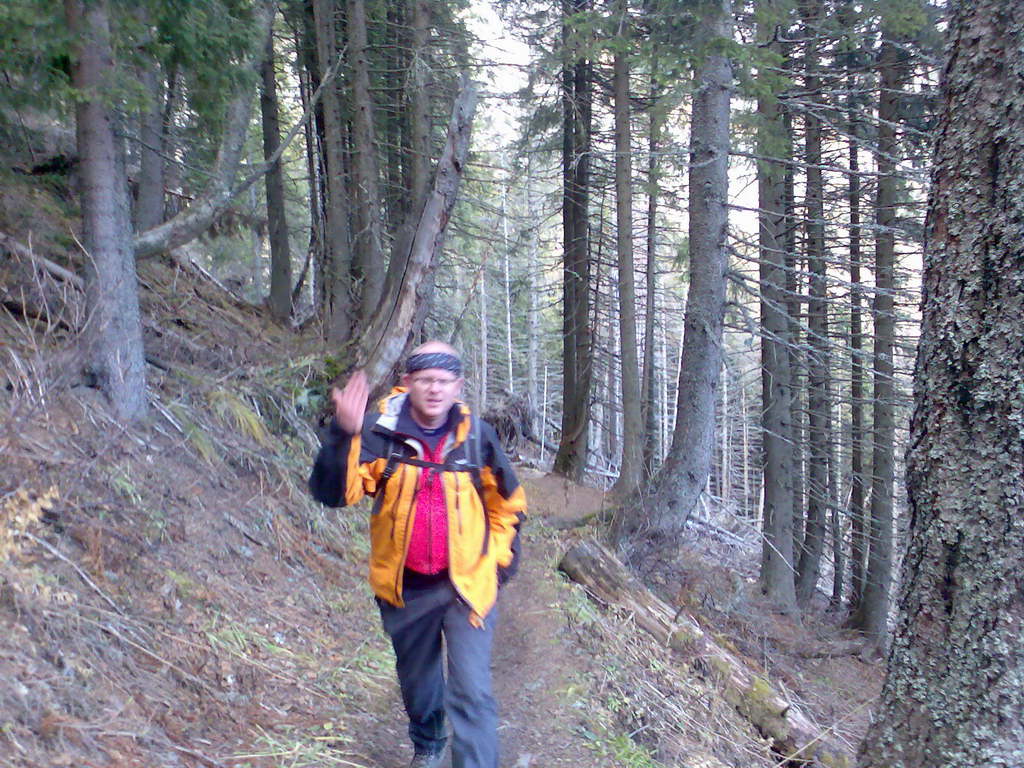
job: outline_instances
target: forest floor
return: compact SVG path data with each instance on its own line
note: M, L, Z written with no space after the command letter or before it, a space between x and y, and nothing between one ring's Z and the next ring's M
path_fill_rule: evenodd
M281 330L260 309L234 299L211 279L169 261L151 260L139 266L152 408L146 422L126 430L115 423L96 391L76 383L70 349L82 301L70 288L0 253L0 342L4 355L0 404L0 766L138 766L402 768L411 756L389 648L365 579L366 509L325 510L310 500L304 482L318 443L313 430L321 399L335 367L315 335ZM557 571L557 562L575 540L596 534L591 526L570 525L605 504L603 493L546 475L525 463L518 468L531 510L524 531L524 566L501 595L494 656L503 768L666 766L751 768L778 764L765 739L724 699L718 682L697 658L681 656L654 642L620 610L596 604ZM824 599L794 625L765 608L754 580L759 550L751 524L719 512L713 524L692 527L675 562L650 563L644 578L654 589L758 666L816 722L854 750L881 682L880 662L841 632ZM35 218L35 248L61 262L60 212L53 213L50 231ZM16 222L0 220L0 229L26 240Z

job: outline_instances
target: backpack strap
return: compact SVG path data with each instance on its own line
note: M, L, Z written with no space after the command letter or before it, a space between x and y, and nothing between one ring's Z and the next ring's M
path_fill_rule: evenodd
M386 464L379 481L376 494L372 508L371 516L375 516L379 511L383 503L385 486L390 478L393 474L397 465L402 459L398 442L392 433L389 439L388 446L388 456Z
M483 463L480 432L480 423L477 416L470 414L470 426L467 438L466 451L470 471L474 486L478 494L483 502L483 491L481 477L481 470Z
M399 448L400 443L392 434L389 439L387 461L378 483L377 492L372 510L374 515L378 512L383 502L384 488L399 463L430 469L440 473L447 470L469 471L474 487L482 503L483 499L483 490L481 476L482 458L479 420L470 414L470 427L464 446L464 458L454 462L439 463L404 455Z

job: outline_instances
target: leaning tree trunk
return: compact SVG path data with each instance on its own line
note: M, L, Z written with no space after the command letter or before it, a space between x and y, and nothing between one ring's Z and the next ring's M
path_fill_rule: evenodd
M132 244L132 229L124 150L117 134L115 109L110 105L115 97L107 87L115 81L108 4L99 0L65 0L66 21L72 38L72 83L80 96L76 104L76 128L81 182L82 240L85 250L85 276L87 323L84 333L87 372L108 398L122 422L132 422L144 413L146 406L144 357L136 272Z
M727 255L729 125L732 72L728 57L711 44L695 76L696 85L692 115L689 186L690 194L689 242L690 246L690 281L684 327L683 360L680 371L676 422L671 449L653 484L653 493L641 502L623 509L614 534L630 557L675 543L706 484L709 475L715 431L715 412L722 358L721 345L724 319ZM708 10L702 24L708 41L731 39L732 26L731 1L724 0Z
M416 308L417 291L430 267L433 257L442 246L445 229L451 215L467 159L472 118L476 103L476 92L465 78L454 104L446 142L437 165L432 189L404 228L409 235L396 242L395 249L407 249L407 253L393 252L392 259L398 258L408 265L403 280L388 285L388 289L374 314L369 318L361 335L356 357L358 363L365 371L372 389L380 387L399 359L414 326L413 319Z
M923 324L915 375L914 411L908 457L908 488L911 512L910 539L898 604L899 612L880 707L861 752L861 765L877 768L1007 768L1024 764L1024 411L1024 338L1020 324L1024 306L1024 97L1019 81L1024 69L1024 5L1014 0L963 0L956 4L949 27L953 42L942 88L942 104L926 232L922 305Z
M261 109L264 157L270 164L266 177L266 202L268 217L268 228L271 251L271 267L269 301L272 316L281 323L289 320L292 310L291 260L288 229L285 211L285 195L282 165L280 161L271 162L280 144L279 123L273 36L267 38L266 57L262 65L263 89L261 93Z

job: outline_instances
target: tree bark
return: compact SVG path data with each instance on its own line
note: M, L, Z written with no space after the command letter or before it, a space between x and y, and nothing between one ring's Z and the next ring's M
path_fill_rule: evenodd
M539 229L534 198L533 158L531 154L527 160L526 204L529 231L527 263L529 292L527 314L527 392L532 416L533 434L542 436L547 427L538 417L543 407L539 393L538 363L540 348L540 305L539 252L540 248Z
M266 199L271 258L269 302L272 316L280 322L288 322L292 311L292 276L288 226L286 216L284 182L281 161L272 162L280 143L279 122L273 35L267 38L267 48L262 68L263 88L260 101L261 109L264 158L270 165L266 175Z
M352 154L352 179L350 187L355 226L352 236L354 274L361 280L359 299L360 308L359 320L370 318L379 304L384 284L385 269L381 233L381 198L375 146L376 136L367 51L367 24L364 0L348 0L346 17L348 36L348 59L351 70L352 108L351 146Z
M614 58L615 185L616 201L616 235L620 356L621 373L620 384L623 424L619 475L611 492L623 499L636 492L641 485L644 437L636 320L636 300L632 213L632 163L628 49L631 23L627 0L619 0L617 10L619 17L619 48Z
M804 450L805 442L804 415L806 411L804 388L806 362L801 320L803 305L801 270L802 266L798 253L798 220L796 212L796 169L792 159L794 153L792 109L783 102L782 109L787 162L785 169L783 187L785 218L784 234L785 252L785 299L789 329L786 350L789 357L790 383L790 427L792 458L791 468L793 508L791 513L793 542L791 548L795 557L802 547L805 489L805 471ZM791 67L791 58L787 50L783 66Z
M585 12L589 6L588 0L563 0L563 76L562 91L563 137L562 159L563 167L563 386L561 438L553 465L553 472L572 478L581 478L587 462L589 439L591 390L593 374L592 347L589 312L591 285L589 222L590 154L592 122L591 105L592 78L591 65L572 38L568 18L576 13Z
M82 212L82 241L85 251L85 279L87 323L83 333L87 373L108 398L122 422L129 423L142 416L146 407L144 357L137 281L132 246L132 225L123 144L118 140L112 90L114 76L108 3L97 0L65 0L65 15L72 42L72 82L79 96L76 102L76 131L80 168Z
M657 83L657 49L652 54L650 92L651 105L649 114L648 159L648 187L646 262L646 299L641 392L643 400L642 419L644 432L643 445L643 479L648 480L654 476L660 456L657 387L655 381L655 356L654 349L656 328L657 294L657 220L659 196L661 127L663 118L663 109L659 103L659 89Z
M324 76L337 56L334 0L312 0L318 67L322 81L320 85L323 93L323 143L326 197L324 204L327 213L324 249L325 263L327 269L325 291L328 306L325 320L328 342L341 347L350 341L354 330L355 316L351 286L352 256L350 248L349 208L346 187L346 173L344 132L337 84Z
M1008 0L962 0L954 4L948 32L953 41L943 79L939 125L926 230L921 336L914 378L914 404L908 456L909 542L897 619L880 706L860 754L861 765L878 768L1007 768L1024 764L1024 391L1024 337L1019 326L1024 308L1024 195L1024 98L1019 77L1024 68L1024 5Z
M786 222L785 193L785 170L781 162L763 160L758 163L760 283L761 287L762 433L762 460L763 488L761 586L771 601L786 613L795 613L797 608L794 577L792 464L792 380L788 347L789 329L785 289L785 234ZM758 154L764 157L785 157L789 142L777 97L765 94L758 101L759 117ZM773 20L759 28L759 38L767 44L769 51L778 54L780 45L775 39L776 26Z
M849 603L851 611L859 606L863 592L865 559L868 549L865 520L864 415L864 379L862 312L863 290L861 284L861 195L859 169L858 122L852 94L848 111L848 129L850 137L848 152L850 174L848 194L849 204L849 239L850 311L850 446L851 466L849 515L851 522L850 568L851 584ZM847 78L849 93L854 94L856 85L855 78L851 73ZM854 64L851 53L849 66L852 72Z
M164 129L163 110L164 106L161 71L155 63L148 63L140 70L140 80L148 99L142 113L139 127L140 149L140 167L138 179L138 190L134 213L135 231L145 231L160 224L164 218Z
M894 296L895 238L897 179L894 159L897 148L896 125L901 76L898 47L888 30L884 30L879 65L881 78L879 104L878 169L876 207L875 294L871 305L874 324L873 377L873 434L869 548L862 601L850 623L880 646L885 643L892 579L895 405L893 359L895 328Z
M671 449L653 484L651 496L623 510L614 534L631 558L675 543L706 484L709 477L715 430L715 413L722 358L721 343L724 318L727 253L729 124L732 69L728 58L710 45L697 72L692 118L689 182L690 198L689 219L690 279L684 328L683 357L680 371L676 422ZM701 21L704 40L731 40L732 16L730 0L723 0L708 9Z
M431 13L430 0L412 0L412 53L409 76L410 90L410 127L411 135L409 185L413 210L429 189L430 132L429 70L426 59Z
M806 250L809 276L808 295L808 443L807 504L797 572L797 600L803 607L809 603L818 582L824 545L825 522L828 498L828 462L831 421L829 417L830 402L827 275L824 229L824 192L821 169L822 151L822 122L813 107L805 111L806 209ZM812 100L818 97L821 84L816 38L820 33L818 26L822 10L819 0L803 0L801 11L805 32L805 90Z

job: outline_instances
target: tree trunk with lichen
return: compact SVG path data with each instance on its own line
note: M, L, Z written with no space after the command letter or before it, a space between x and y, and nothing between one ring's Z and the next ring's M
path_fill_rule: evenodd
M1024 339L1020 325L1024 302L1024 96L1019 83L1024 70L1024 6L1014 0L963 0L955 5L950 25L951 57L944 76L942 109L928 218L923 295L923 326L915 376L915 405L908 458L908 488L911 510L910 539L896 631L888 662L888 673L876 719L861 750L861 765L876 768L1006 768L1024 765L1024 421Z

